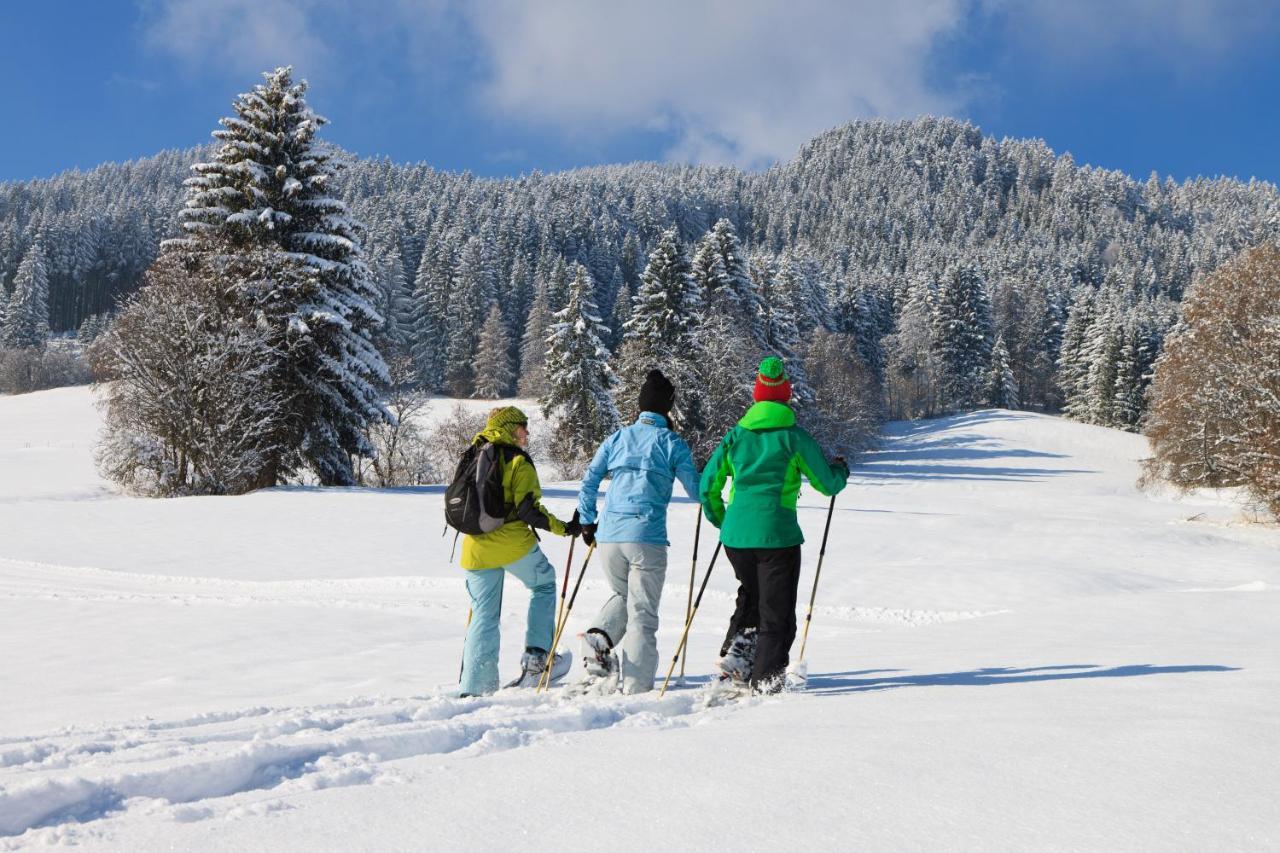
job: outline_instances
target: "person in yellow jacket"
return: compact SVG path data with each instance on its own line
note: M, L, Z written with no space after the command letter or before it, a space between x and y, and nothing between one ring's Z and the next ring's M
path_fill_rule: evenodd
M578 536L581 530L576 511L571 521L563 522L541 505L541 490L534 464L523 453L499 453L505 504L510 509L506 523L490 533L464 536L460 563L467 572L466 586L471 600L472 614L465 639L460 691L462 697L493 694L499 686L498 664L502 591L506 573L517 577L531 591L521 675L511 686L536 682L546 664L554 632L556 572L538 545L534 527L562 536ZM528 441L528 418L517 407L503 407L492 410L484 430L475 437L472 444L486 442L500 446L525 447Z

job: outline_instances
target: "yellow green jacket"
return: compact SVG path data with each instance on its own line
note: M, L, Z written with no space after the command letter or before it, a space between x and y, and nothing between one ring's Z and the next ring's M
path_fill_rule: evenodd
M461 554L461 566L466 569L498 569L527 555L538 543L530 522L557 535L564 535L565 524L541 505L541 490L535 467L526 457L517 455L508 460L500 457L505 502L511 509L508 521L501 527L489 533L476 535L464 535ZM519 446L507 429L488 429L476 435L473 443L486 441L498 445Z

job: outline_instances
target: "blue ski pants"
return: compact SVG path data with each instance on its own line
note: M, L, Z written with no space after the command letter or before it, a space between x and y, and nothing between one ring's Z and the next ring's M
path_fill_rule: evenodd
M498 661L500 646L500 625L503 587L506 574L515 575L531 592L524 645L549 651L554 631L556 578L554 569L540 548L536 545L527 555L498 569L467 570L466 587L470 597L472 613L465 640L460 688L462 693L483 695L495 692L499 685Z

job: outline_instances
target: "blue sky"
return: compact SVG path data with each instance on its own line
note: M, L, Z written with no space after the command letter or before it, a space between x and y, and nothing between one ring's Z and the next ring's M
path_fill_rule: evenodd
M262 70L286 63L311 82L311 104L332 121L324 135L356 153L492 176L641 159L760 166L789 157L811 135L851 119L935 114L969 118L993 136L1043 137L1054 150L1144 179L1152 170L1178 178L1220 174L1280 181L1280 4L1256 0L908 0L897 1L653 0L617 3L587 0L154 0L46 1L3 3L0 104L7 128L0 136L0 180L37 177L205 142L236 94L253 86Z

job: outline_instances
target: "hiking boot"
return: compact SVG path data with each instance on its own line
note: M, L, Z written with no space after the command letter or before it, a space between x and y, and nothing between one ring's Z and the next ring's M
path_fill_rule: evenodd
M599 629L591 629L579 636L582 642L582 658L585 671L589 677L598 678L605 678L617 672L618 668L617 656L612 651L613 645L607 634Z

